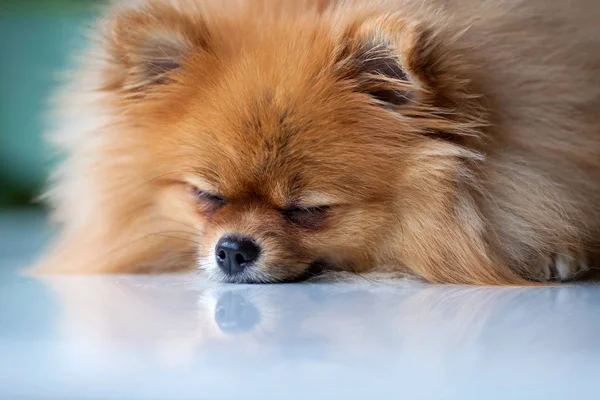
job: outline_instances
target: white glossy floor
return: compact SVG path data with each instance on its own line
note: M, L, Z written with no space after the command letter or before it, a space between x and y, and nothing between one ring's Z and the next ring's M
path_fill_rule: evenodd
M359 283L264 285L222 285L205 282L201 276L121 276L53 277L42 281L18 276L16 268L28 262L47 236L37 215L0 216L0 399L366 399L600 399L600 286L591 286L527 289L434 286L413 282L384 282L369 279Z

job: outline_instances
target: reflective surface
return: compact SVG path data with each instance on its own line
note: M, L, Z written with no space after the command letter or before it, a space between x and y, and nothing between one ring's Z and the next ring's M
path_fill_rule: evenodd
M273 285L230 285L209 283L199 275L141 276L54 276L39 280L17 275L13 267L33 254L20 247L23 257L18 258L3 244L0 269L0 398L95 399L308 399L312 398L377 399L553 399L598 398L600 367L600 286L580 286L531 289L437 286L408 281L390 281L372 277L352 282ZM34 238L11 229L12 238L19 234L34 246ZM1 229L4 243L9 242L6 229Z

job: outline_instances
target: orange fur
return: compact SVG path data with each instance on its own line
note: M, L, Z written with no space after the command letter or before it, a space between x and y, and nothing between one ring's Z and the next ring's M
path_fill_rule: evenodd
M94 32L100 43L90 50L57 105L66 112L52 138L68 155L55 175L47 196L62 230L56 245L39 267L42 272L165 272L203 267L221 278L212 265L215 242L225 233L247 234L264 248L259 265L243 281L283 281L301 278L316 261L332 269L359 272L392 270L413 273L430 281L475 284L514 284L550 278L543 272L562 254L596 254L600 227L600 118L597 112L600 100L600 5L591 0L570 2L453 0L423 2L414 0L360 1L286 1L146 0L130 6L112 8ZM281 211L296 206L329 206L326 212L293 223ZM221 195L228 202L219 208L191 195L190 186Z

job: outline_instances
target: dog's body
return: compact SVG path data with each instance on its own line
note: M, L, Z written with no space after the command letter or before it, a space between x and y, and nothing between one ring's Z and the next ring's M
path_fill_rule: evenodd
M238 282L284 281L302 278L323 267L352 271L405 271L437 283L508 284L527 280L572 279L589 268L600 243L600 4L592 0L559 1L399 0L363 2L314 0L264 1L149 0L128 8L115 8L97 30L102 41L89 55L58 105L66 113L53 138L69 155L55 176L48 196L62 230L58 244L39 269L50 272L170 272L202 267L223 280Z

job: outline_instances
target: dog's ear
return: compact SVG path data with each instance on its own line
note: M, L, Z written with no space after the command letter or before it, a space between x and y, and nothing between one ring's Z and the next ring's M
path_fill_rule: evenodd
M111 70L113 74L112 85L128 91L142 91L169 81L175 72L182 68L186 57L194 52L205 50L208 45L209 36L205 25L199 17L182 13L177 9L162 3L150 3L138 8L117 9L110 19L106 30L104 47L108 54Z
M463 138L479 136L479 129L485 119L485 109L467 77L471 76L469 64L463 61L453 47L462 32L453 33L444 31L444 26L435 27L416 21L403 19L394 14L360 21L349 27L345 33L337 62L343 78L352 84L353 91L369 95L374 101L415 121L414 128L420 130L423 135L446 139L456 142L463 142Z
M345 38L343 46L338 58L338 67L342 78L351 80L355 86L355 91L369 95L375 100L385 105L398 106L408 103L411 99L416 84L411 78L393 42L388 37L361 32Z
M402 62L398 56L393 50L391 44L384 41L379 42L372 39L360 44L354 56L353 61L355 65L357 76L358 90L367 93L375 99L385 104L394 105L398 106L409 102L412 96L411 92L414 88L414 82L412 82Z
M416 72L409 63L413 60L409 57L411 49L417 46L416 40L417 33L421 30L414 25L409 26L401 20L389 17L379 17L356 22L350 25L343 34L341 49L338 56L337 64L343 78L351 80L355 83L355 91L370 95L373 99L385 105L393 106L402 106L414 100L416 93L425 86Z
M451 52L451 44L456 38L440 29L436 29L416 21L407 21L394 15L365 19L349 26L343 35L343 42L338 57L338 64L344 77L354 79L358 91L369 94L377 100L393 105L404 105L421 94L438 104L462 94L466 81L460 78L464 66L460 59Z

